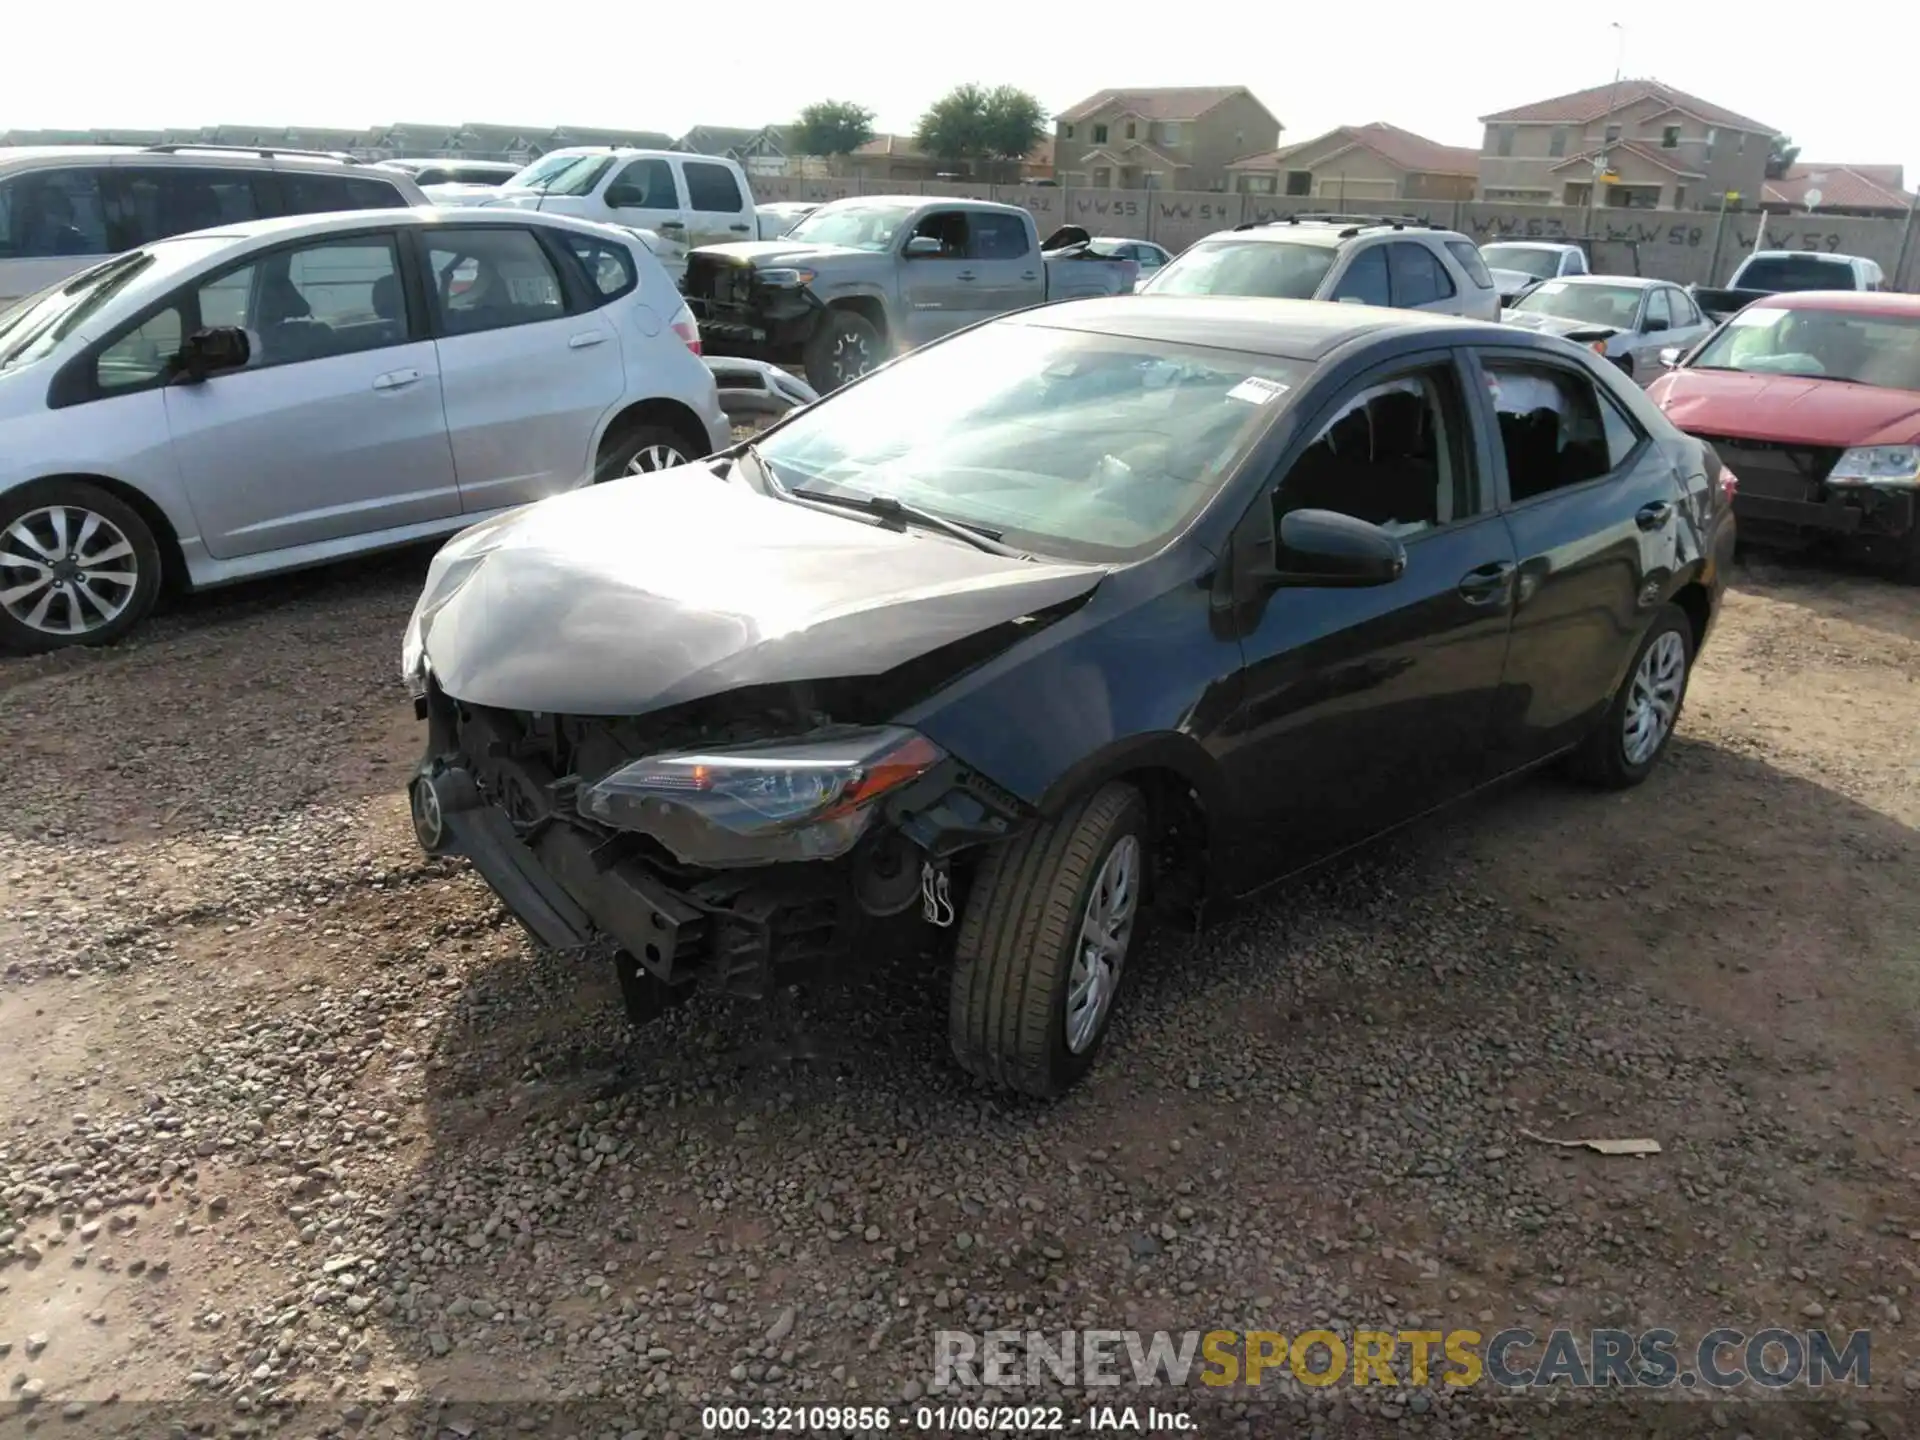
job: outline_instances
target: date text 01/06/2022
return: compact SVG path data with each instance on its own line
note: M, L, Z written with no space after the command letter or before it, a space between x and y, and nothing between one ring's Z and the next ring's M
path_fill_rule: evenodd
M1035 1434L1081 1432L1179 1433L1193 1430L1192 1418L1182 1412L1132 1406L1097 1406L1074 1412L1058 1406L921 1405L913 1406L901 1417L885 1406L709 1406L702 1411L702 1429L711 1434L740 1433L847 1431L866 1433L896 1429L937 1434Z

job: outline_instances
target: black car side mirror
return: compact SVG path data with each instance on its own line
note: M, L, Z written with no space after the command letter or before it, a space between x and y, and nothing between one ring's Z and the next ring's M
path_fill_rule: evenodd
M629 185L615 185L608 188L604 196L605 203L611 208L638 208L645 204L645 196L637 187Z
M1403 576L1408 559L1402 542L1375 524L1329 510L1303 509L1290 512L1281 518L1270 583L1292 587L1355 588L1390 584Z
M1664 332L1670 329L1670 324L1668 320L1655 317L1649 317L1644 324L1643 332L1648 334Z
M182 345L177 357L176 374L184 382L197 383L214 374L244 368L251 358L250 341L244 329L232 326L202 328L188 336Z

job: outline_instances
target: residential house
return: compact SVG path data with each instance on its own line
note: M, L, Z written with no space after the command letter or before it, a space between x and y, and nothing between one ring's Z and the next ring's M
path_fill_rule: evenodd
M610 146L654 150L671 150L674 145L674 138L662 132L561 126L553 128L541 145L541 152L557 148L587 146Z
M1075 188L1221 191L1230 188L1232 161L1278 148L1283 125L1245 86L1102 90L1056 116L1055 171L1060 184Z
M541 127L464 123L446 135L440 149L430 153L449 157L526 164L553 146L547 143L548 131Z
M746 128L697 125L675 141L672 148L683 152L729 158L737 162L750 175L784 175L790 173L786 138L783 130L777 126Z
M1795 163L1780 178L1764 181L1761 207L1773 213L1798 212L1814 209L1820 214L1877 217L1903 217L1914 206L1916 197L1904 189L1904 171L1901 165Z
M1473 148L1447 146L1392 125L1378 121L1356 126L1342 126L1298 144L1236 160L1227 167L1235 190L1246 194L1312 197L1330 201L1338 208L1384 200L1456 201L1473 199L1479 155Z
M1735 207L1758 204L1775 128L1652 79L1626 79L1483 116L1485 135L1480 157L1478 199L1534 204L1588 206L1596 181L1602 187L1598 203L1606 208L1711 209L1733 194Z

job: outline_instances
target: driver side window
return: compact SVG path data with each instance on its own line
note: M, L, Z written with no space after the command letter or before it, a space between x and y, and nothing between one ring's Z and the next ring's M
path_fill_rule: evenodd
M912 238L928 237L939 239L942 248L939 258L957 260L964 259L967 254L967 214L963 211L940 212L936 211L925 216L914 226Z
M1674 322L1669 309L1666 290L1656 288L1649 295L1644 326L1645 331L1653 331L1671 328Z
M1478 510L1477 488L1472 479L1457 380L1450 366L1435 364L1369 384L1343 401L1284 477L1274 495L1275 525L1288 513L1303 509L1331 510L1376 524L1405 539L1473 516Z

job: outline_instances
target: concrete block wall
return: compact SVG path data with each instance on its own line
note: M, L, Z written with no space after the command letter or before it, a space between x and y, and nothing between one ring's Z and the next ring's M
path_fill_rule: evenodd
M1584 210L1448 201L1382 201L1350 205L1351 210L1403 214L1459 231L1481 244L1503 239L1549 239L1592 234L1597 268L1610 273L1633 273L1637 251L1639 273L1685 283L1724 284L1738 260L1751 250L1760 227L1758 215L1736 213L1597 210L1589 232ZM797 179L754 175L752 182L757 201L826 200L861 194L921 194L997 200L1029 209L1043 235L1064 224L1080 225L1094 234L1150 239L1175 252L1205 236L1246 221L1269 221L1289 214L1334 208L1324 199L1194 192L1093 190L1052 187ZM1920 292L1920 243L1912 220L1822 216L1816 213L1767 217L1766 235L1769 248L1818 250L1861 255L1879 262L1894 289Z

